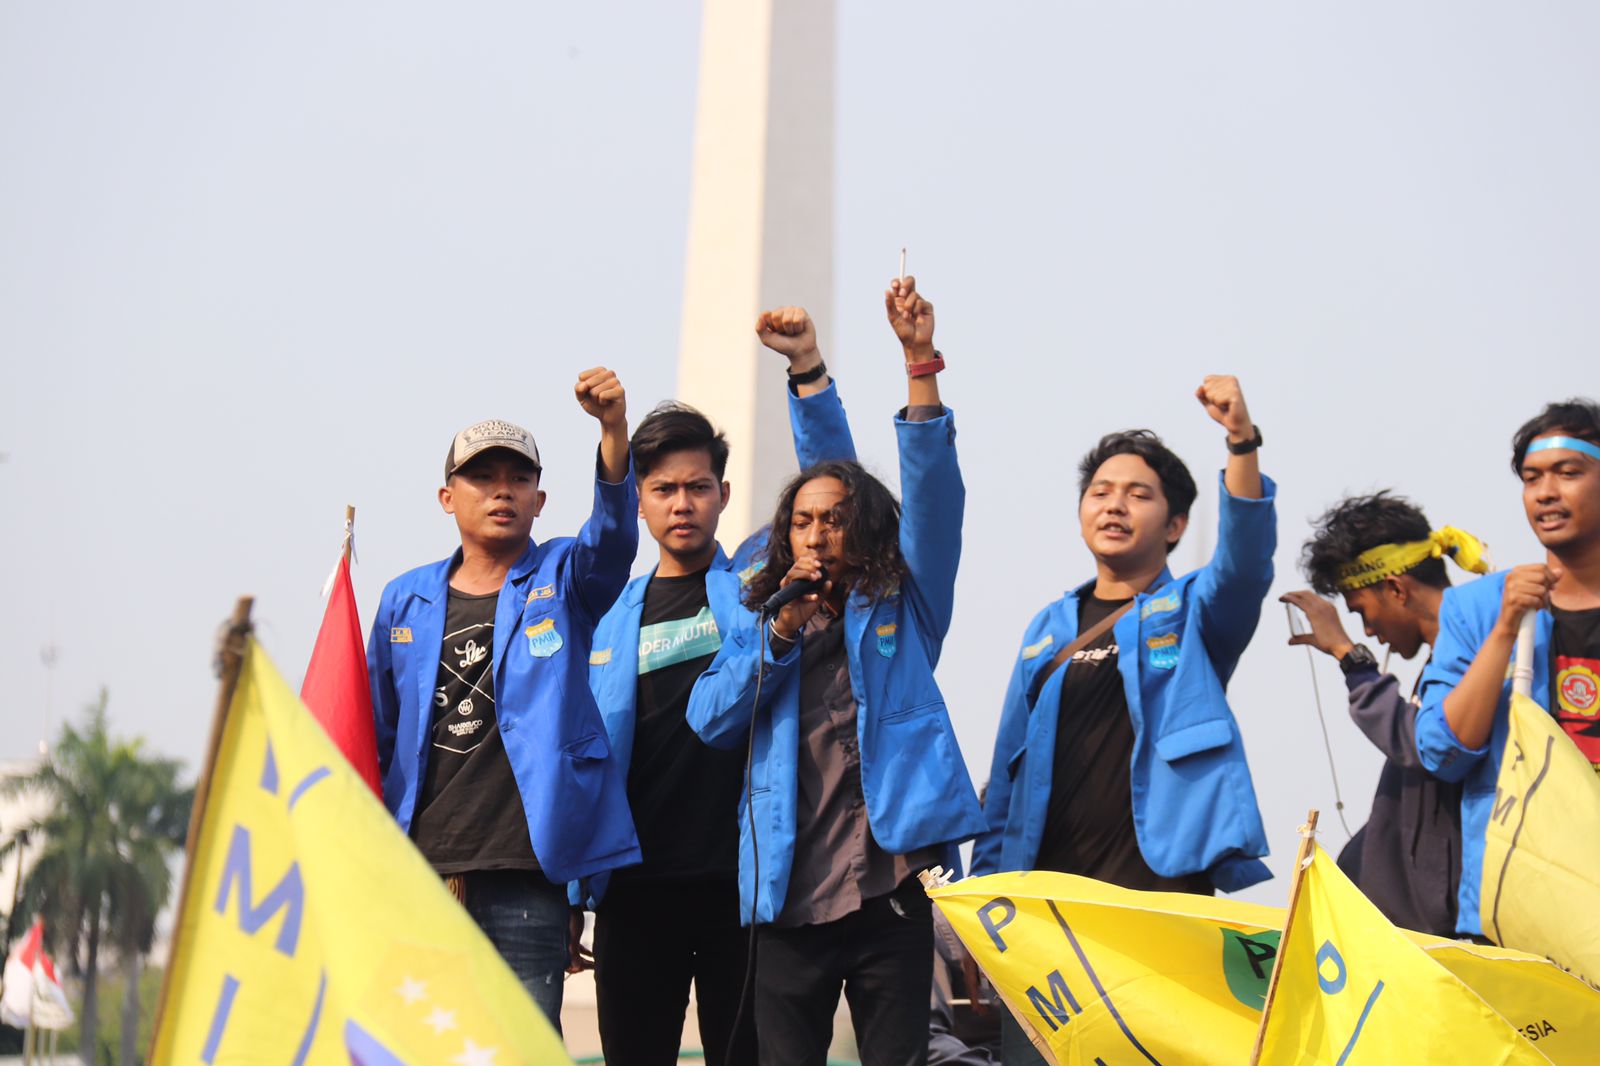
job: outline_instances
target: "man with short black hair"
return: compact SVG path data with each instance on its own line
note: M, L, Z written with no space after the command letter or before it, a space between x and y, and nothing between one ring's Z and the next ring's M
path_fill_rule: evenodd
M1434 531L1421 510L1403 498L1382 492L1344 500L1322 515L1302 552L1302 567L1314 591L1293 591L1280 598L1305 612L1311 632L1290 636L1289 644L1308 644L1336 659L1348 685L1350 716L1385 757L1368 820L1340 854L1340 865L1395 925L1440 936L1453 936L1456 926L1456 895L1460 874L1460 786L1434 778L1423 769L1415 744L1417 700L1402 695L1397 677L1381 671L1370 650L1349 640L1328 597L1341 594L1348 609L1360 617L1367 633L1407 659L1437 642L1439 605L1451 583L1443 561L1447 557L1472 573L1488 572L1486 554L1481 542L1453 526Z
M1027 628L1005 699L984 808L988 828L974 846L973 874L1050 868L1136 889L1187 892L1237 891L1271 876L1260 859L1268 850L1239 731L1224 696L1226 684L1254 631L1270 583L1275 542L1274 485L1258 471L1257 450L1262 441L1234 377L1210 376L1195 393L1208 414L1226 430L1228 457L1221 483L1218 547L1207 567L1174 579L1166 560L1186 530L1196 485L1182 461L1146 430L1104 436L1080 463L1078 514L1083 540L1096 559L1096 576L1040 611ZM1014 1021L1006 1016L1003 1043L1006 1062L1040 1061Z
M724 475L729 444L702 413L682 403L666 402L643 420L632 438L633 464L640 487L639 512L660 551L655 570L630 582L597 629L589 677L625 780L644 855L642 864L590 879L577 893L596 901L595 952L597 1003L602 1047L609 1061L639 1066L677 1063L691 982L695 990L701 1045L709 1065L755 1062L754 1016L747 1010L734 1035L748 948L738 911L738 800L744 767L743 750L721 751L702 743L684 720L690 691L716 654L738 608L739 581L708 582L708 573L756 573L767 530L751 535L730 560L716 540L719 518L731 495ZM762 342L789 359L789 399L795 446L801 465L855 455L843 409L818 351L813 323L802 307L764 312L756 327Z
M1479 912L1486 835L1507 735L1511 682L1508 670L1524 614L1536 611L1532 698L1551 713L1589 761L1600 769L1600 406L1585 398L1550 404L1518 430L1512 441L1511 467L1521 480L1525 516L1547 554L1543 563L1519 566L1447 592L1441 604L1439 641L1423 679L1416 742L1423 765L1443 780L1463 782L1461 814L1463 864L1458 895L1457 933L1480 937L1484 932Z
M593 629L625 583L637 546L637 496L629 457L624 389L612 371L597 367L580 375L574 391L581 406L601 427L593 510L577 538L530 540L531 526L545 503L538 449L527 430L502 420L476 423L456 435L447 456L439 506L455 519L461 547L448 559L412 570L389 583L383 591L368 650L384 802L436 870L448 879L468 910L559 1032L564 973L569 961L568 880L639 861L639 849L619 763L612 756L586 677Z

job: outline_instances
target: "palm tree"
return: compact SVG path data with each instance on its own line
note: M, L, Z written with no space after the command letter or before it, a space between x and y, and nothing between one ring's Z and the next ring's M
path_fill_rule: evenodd
M99 1005L97 987L102 941L108 929L114 931L114 946L130 978L131 1009L125 1000L121 1061L132 1063L137 1029L137 973L140 957L149 951L156 918L171 894L169 859L181 846L193 793L178 785L179 762L144 754L142 740L113 740L106 723L107 694L103 689L97 702L87 709L82 730L67 723L49 761L0 782L0 790L9 795L36 794L50 802L49 811L22 828L43 846L25 881L19 915L43 914L50 938L63 946L69 969L84 976L84 993L80 1016L80 1048L92 1064L96 1056ZM0 846L0 855L14 847L14 838Z

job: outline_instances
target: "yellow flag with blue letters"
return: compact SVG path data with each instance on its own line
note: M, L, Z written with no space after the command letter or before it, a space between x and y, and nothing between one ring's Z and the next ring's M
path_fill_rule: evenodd
M153 1063L352 1063L361 1066L438 1063L486 1066L513 1063L571 1063L559 1038L510 969L251 639L210 770L210 785L191 855L184 905L176 925L166 998L153 1043Z
M1383 1063L1468 1062L1485 1066L1520 1066L1552 1062L1532 1041L1457 976L1390 923L1339 869L1319 845L1315 845L1290 926L1280 948L1276 991L1262 1021L1260 1062L1277 1066L1359 1066Z

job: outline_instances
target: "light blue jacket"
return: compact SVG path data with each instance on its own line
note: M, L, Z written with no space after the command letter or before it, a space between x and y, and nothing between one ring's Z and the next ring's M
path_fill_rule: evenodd
M862 785L871 832L878 844L892 855L965 840L983 829L983 817L933 673L951 620L965 495L956 455L953 415L948 410L925 423L896 419L903 496L899 540L909 573L898 592L875 600L851 595L844 616L846 654L856 702ZM794 858L799 752L800 641L782 659L774 659L753 612L740 607L738 623L725 634L721 650L692 693L687 720L705 741L725 749L743 745L751 722L756 668L764 662L760 713L756 716L750 781L755 811L740 798L740 914L770 923L783 908ZM735 573L712 571L706 580L719 597L739 588ZM759 846L760 884L755 881L752 823Z
M655 569L649 574L631 580L597 627L588 677L625 782L630 767L635 727L639 636L646 592ZM835 383L825 390L801 399L790 389L789 406L795 448L800 470L830 459L854 460L855 448ZM738 573L742 581L708 583L708 598L719 633L727 633L736 625L743 588L759 567L756 562L765 550L770 527L763 527L745 539L731 561L718 544L711 569ZM587 892L575 884L569 893L573 903L588 902L591 907L603 897L610 877L603 873L587 879ZM687 812L694 817L717 817L716 812ZM734 818L737 812L730 809L724 816Z
M1483 935L1479 911L1486 833L1495 798L1497 778L1509 730L1508 708L1513 685L1507 674L1487 747L1472 749L1460 744L1444 715L1443 700L1460 682L1499 616L1507 572L1502 571L1445 591L1439 614L1439 634L1431 661L1423 672L1416 726L1417 749L1425 769L1441 779L1463 783L1461 806L1462 863L1458 893L1457 932L1466 935ZM1548 610L1537 613L1532 698L1548 711L1550 685L1549 666L1552 620Z
M1260 858L1268 849L1239 730L1226 700L1225 687L1256 628L1262 602L1272 582L1276 540L1274 483L1263 475L1263 499L1236 498L1220 487L1218 548L1207 566L1177 579L1166 570L1113 627L1134 740L1130 771L1134 825L1141 853L1153 871L1167 878L1207 872L1215 886L1231 893L1272 876ZM1078 598L1092 589L1091 581L1043 609L1028 626L1005 698L985 801L988 831L975 843L973 874L1032 869L1039 853L1052 786L1058 707L1067 669L1058 669L1035 695L1036 678L1057 652L1078 636Z
M593 630L626 582L637 547L637 491L631 466L622 483L597 481L592 513L577 537L530 543L507 577L497 600L493 661L497 719L525 812L534 853L546 877L559 882L640 861L640 850L626 799L625 768L612 754L601 717L587 682ZM368 655L384 801L402 828L409 831L431 744L431 715L447 609L449 572L461 553L408 572L386 585L373 626Z

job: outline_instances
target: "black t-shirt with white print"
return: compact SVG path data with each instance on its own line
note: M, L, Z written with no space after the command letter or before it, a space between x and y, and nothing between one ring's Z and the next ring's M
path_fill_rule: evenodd
M477 870L537 870L524 809L495 715L493 646L498 593L471 596L451 588L433 702L431 739L426 771L411 828L413 840L438 873L448 875Z

